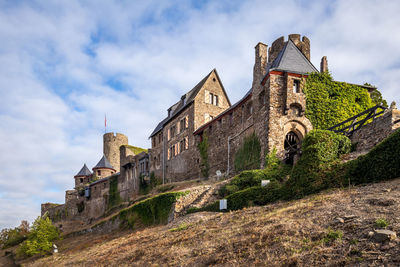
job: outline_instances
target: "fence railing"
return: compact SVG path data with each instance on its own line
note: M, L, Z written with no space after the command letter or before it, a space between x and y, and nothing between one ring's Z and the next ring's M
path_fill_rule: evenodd
M368 120L372 120L376 119L379 115L383 114L384 112L387 108L383 106L379 105L377 105L360 113L336 125L329 128L327 129L338 133L343 134L349 137L350 136L356 131L360 129L362 126L366 124Z

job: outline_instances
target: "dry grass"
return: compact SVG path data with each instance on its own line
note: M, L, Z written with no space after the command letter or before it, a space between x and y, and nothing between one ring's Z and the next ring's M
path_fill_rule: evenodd
M28 266L207 266L212 265L229 266L304 266L327 265L331 266L352 265L363 266L400 265L400 245L398 241L385 244L378 244L371 241L367 233L375 228L375 221L379 218L386 218L391 224L386 228L400 233L400 179L388 182L349 189L331 191L309 197L302 200L274 204L261 207L255 207L228 213L214 213L202 212L182 217L168 225L149 228L137 231L120 232L107 235L87 235L62 240L59 245L60 253L31 262L23 262ZM343 233L342 238L331 238L334 232ZM344 218L344 223L338 222L337 217Z

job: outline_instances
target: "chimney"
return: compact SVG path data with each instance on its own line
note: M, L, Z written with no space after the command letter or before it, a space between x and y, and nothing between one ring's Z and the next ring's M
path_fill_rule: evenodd
M328 64L327 57L325 56L323 56L321 60L320 67L320 71L321 73L326 72L328 72Z
M268 47L267 45L260 42L255 46L255 62L253 70L253 87L258 83L260 83L266 73L267 55Z

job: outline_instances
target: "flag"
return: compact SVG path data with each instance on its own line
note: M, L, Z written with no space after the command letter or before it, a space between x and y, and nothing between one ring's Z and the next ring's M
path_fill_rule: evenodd
M104 123L106 129L107 123L106 116L105 114L105 118Z

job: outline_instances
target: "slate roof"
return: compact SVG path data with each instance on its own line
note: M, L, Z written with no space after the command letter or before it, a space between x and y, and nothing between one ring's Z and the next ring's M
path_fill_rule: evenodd
M107 168L114 169L110 163L105 156L104 154L103 156L93 169L100 168Z
M153 131L150 136L150 138L152 137L160 131L164 126L167 123L188 106L194 101L194 99L207 80L214 71L222 87L223 91L226 91L223 87L222 83L219 79L218 72L217 74L216 69L213 69L210 73L203 78L197 85L188 92L186 94L182 95L180 100L169 108L169 116L167 117L159 123ZM228 102L230 106L230 103L229 98L227 97Z
M313 72L319 72L315 67L304 55L290 39L289 39L283 48L272 63L267 64L267 74L273 70L305 74Z
M84 165L81 169L75 176L88 176L92 175L91 171L88 168L86 164L84 164Z

